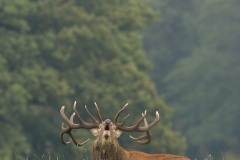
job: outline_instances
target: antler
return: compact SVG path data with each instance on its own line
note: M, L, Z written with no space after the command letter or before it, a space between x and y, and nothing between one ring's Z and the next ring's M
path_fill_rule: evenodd
M75 100L73 107L74 112L73 113L70 118L69 120L65 114L65 110L64 112L65 106L62 106L61 110L60 111L61 115L63 119L68 125L68 127L64 127L64 123L62 123L61 138L61 140L63 144L67 144L71 142L70 141L66 142L63 140L63 136L65 133L69 135L76 146L81 146L87 143L90 139L88 139L80 144L75 138L72 133L71 134L72 129L77 129L82 128L89 129L96 128L98 127L101 122L102 124L102 118L98 107L96 103L95 104L95 108L96 108L99 120L99 121L93 117L93 116L89 111L87 108L87 106L85 106L85 109L87 113L90 117L92 119L93 123L87 123L84 121L83 120L79 114L76 109L76 102ZM74 121L73 120L75 115L77 116L79 123L74 123Z
M147 111L146 109L144 113L142 113L142 117L137 121L135 125L128 127L130 126L124 126L124 124L126 120L129 116L129 114L125 117L121 123L118 123L117 120L119 116L124 110L127 107L128 103L115 115L114 122L115 126L119 129L123 131L130 132L135 132L133 131L140 132L144 132L147 134L136 138L135 138L131 136L129 137L132 138L136 143L141 144L148 144L150 142L151 138L150 129L158 123L160 118L159 119L159 114L156 110L156 117L153 122L149 125L146 119L146 115ZM143 120L144 122L144 127L140 127L140 125L142 122Z

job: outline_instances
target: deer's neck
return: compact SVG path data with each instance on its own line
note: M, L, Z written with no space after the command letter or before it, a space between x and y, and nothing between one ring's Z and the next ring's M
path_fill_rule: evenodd
M125 159L127 153L126 153L127 151L122 148L117 141L115 141L107 143L103 143L99 141L95 141L93 147L93 160L121 160Z

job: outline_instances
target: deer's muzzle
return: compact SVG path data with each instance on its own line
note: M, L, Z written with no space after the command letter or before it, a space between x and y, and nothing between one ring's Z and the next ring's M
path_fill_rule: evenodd
M111 123L112 123L110 119L107 119L103 122L105 122L104 133L104 137L106 138L110 137L110 127Z

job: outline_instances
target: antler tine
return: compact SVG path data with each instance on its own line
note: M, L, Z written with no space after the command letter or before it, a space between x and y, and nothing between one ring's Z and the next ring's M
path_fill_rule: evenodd
M142 112L142 116L144 116L144 126L147 127L148 125L148 123L146 117L147 110L146 109L144 115Z
M61 115L63 119L68 125L68 127L64 127L64 123L62 123L61 138L61 140L63 144L67 144L71 142L69 141L65 142L63 138L64 134L68 134L71 138L75 145L80 146L84 145L85 144L89 141L89 139L81 143L78 142L75 138L72 133L71 134L72 129L76 129L83 128L88 129L97 128L100 123L97 121L87 109L86 110L88 114L93 121L93 123L87 123L84 121L83 120L79 114L76 109L76 102L75 100L73 107L74 112L73 113L68 120L67 116L65 114L65 106L63 106L60 110ZM74 123L74 116L76 115L79 121L79 123Z
M130 135L131 140L132 139L137 143L143 145L150 143L151 139L151 135L149 131L147 131L146 133L147 134L136 138L135 138Z
M98 122L89 111L86 105L85 104L85 109L88 114L92 120L93 122L98 123Z
M69 126L69 127L73 128L77 128L81 125L78 124L75 124L71 122L72 121L68 119L65 114L65 106L62 106L62 107L60 111L61 115L63 119Z
M71 132L70 130L72 130L68 128L70 127L65 128L64 125L64 123L62 123L62 128L61 126L62 130L61 135L61 140L63 144L69 144L70 142L71 141L65 142L63 139L63 135L68 132L70 131Z
M78 142L75 138L71 132L72 129L70 129L66 132L64 133L63 131L61 134L61 140L64 145L65 143L65 145L70 143L70 141L67 142L63 140L63 135L66 133L72 138L72 140L76 146L82 146L87 143L90 139L88 139L85 141L81 143ZM63 122L62 127L63 129L64 127L63 128L64 123Z
M75 117L75 112L71 115L70 120L73 124L74 115Z
M115 124L117 124L117 120L119 116L124 110L128 105L128 103L126 103L117 113L115 116L114 121ZM129 116L127 116L123 119L127 119L125 118Z
M101 124L102 121L103 122L100 112L100 111L96 102L93 103L95 103L95 107L97 111L98 116Z
M160 119L158 111L156 111L156 117L153 121L153 122L150 123L152 124L143 127L139 127L137 131L142 132L147 132L148 131L159 122ZM146 112L148 111L145 111L145 115L146 117Z
M85 124L85 123L77 111L76 106L76 101L74 101L73 110L75 111L72 113L76 115L78 119L81 124Z
M136 138L135 138L130 135L131 140L132 139L137 143L142 145L150 143L151 139L151 135L149 131L148 131L145 133L147 134ZM145 114L142 113L142 116L144 116L144 126L147 127L148 125L147 119L146 118L146 114L147 110L145 110Z
M138 127L139 129L139 126L143 120L144 118L144 116L143 116L137 121L135 125L129 127L125 126L123 126L123 125L128 117L130 116L128 115L124 118L122 123L117 123L117 120L120 114L120 112L121 114L126 107L127 107L128 103L120 110L119 111L116 115L114 119L114 123L118 129L128 132L130 132L135 131Z
M135 138L131 136L129 137L132 138L136 143L141 144L148 144L150 142L151 138L150 129L154 126L159 122L159 114L156 110L156 117L149 125L146 118L147 110L145 110L144 114L143 112L141 118L137 121L135 125L128 127L129 126L124 126L124 124L126 120L129 116L128 114L123 120L122 123L117 123L117 120L120 114L121 113L122 113L125 108L126 108L127 104L120 110L119 110L115 117L114 122L115 126L119 129L126 132L135 132L133 131L140 132L145 132L146 135L145 135ZM140 127L140 125L143 120L144 122L144 126L142 127Z
M82 146L87 143L90 139L88 139L85 141L81 143L78 142L75 138L71 132L70 131L69 135L72 139L75 145L78 146Z
M149 125L148 124L148 128L152 128L154 126L159 122L160 118L158 111L156 111L156 117L153 122Z
M124 125L124 124L126 120L130 115L128 114L123 120L120 124L120 125Z
M73 109L74 107L74 112L78 118L80 123L81 124L85 127L82 128L90 129L98 127L98 125L102 122L97 121L92 115L87 108L85 104L85 109L88 114L93 121L93 123L87 123L84 121L83 120L79 114L76 109L76 100L74 103Z

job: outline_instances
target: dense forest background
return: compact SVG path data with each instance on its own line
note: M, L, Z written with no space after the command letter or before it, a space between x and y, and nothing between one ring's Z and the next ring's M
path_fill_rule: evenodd
M156 85L159 94L163 96L168 105L174 108L174 128L181 131L188 144L187 153L192 159L197 158L210 154L216 159L224 159L235 160L240 159L239 155L240 151L240 125L239 121L240 111L240 62L240 1L236 0L204 0L198 1L184 0L180 1L176 0L164 0L156 2L155 8L160 14L160 20L145 31L144 46L146 52L154 65L151 76Z
M240 2L236 0L203 0L199 1L181 0L110 0L102 1L90 0L86 1L68 0L20 0L16 1L0 0L0 138L0 159L34 158L50 155L55 158L62 159L74 159L78 156L82 159L91 159L91 145L94 138L89 131L81 130L74 132L80 141L91 138L90 142L83 147L77 148L74 144L62 145L59 137L62 120L59 113L61 106L66 105L69 115L72 110L73 101L77 101L78 110L85 120L89 120L83 111L85 103L94 112L94 102L98 102L103 118L111 118L126 102L130 103L127 111L130 115L129 124L133 124L143 111L147 108L149 121L153 120L156 110L160 112L161 122L152 130L153 138L151 143L145 146L139 146L133 142L129 143L128 133L118 139L123 147L137 149L150 153L161 153L184 154L193 159L203 159L211 154L215 159L236 160L240 159L240 126L238 121L240 113L239 101L240 85Z

